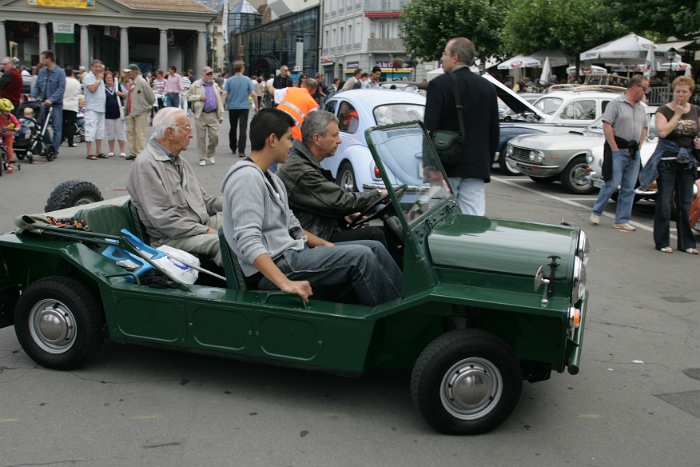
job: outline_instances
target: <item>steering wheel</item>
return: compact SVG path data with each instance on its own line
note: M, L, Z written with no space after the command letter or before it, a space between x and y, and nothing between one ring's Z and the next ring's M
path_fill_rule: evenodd
M364 224L372 220L382 217L385 212L391 207L391 202L388 191L387 193L368 206L348 225L348 229L355 229L359 228ZM394 191L397 199L401 199L408 185L402 184L397 187Z

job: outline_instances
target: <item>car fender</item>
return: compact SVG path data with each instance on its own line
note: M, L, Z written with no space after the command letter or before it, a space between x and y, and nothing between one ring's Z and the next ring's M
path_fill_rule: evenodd
M368 148L359 144L356 144L349 147L341 154L337 154L333 157L325 159L321 164L323 168L329 170L337 179L339 169L346 161L351 163L355 176L356 185L359 191L362 193L364 184L373 184L382 183L381 178L374 178L373 171L375 164L371 154Z

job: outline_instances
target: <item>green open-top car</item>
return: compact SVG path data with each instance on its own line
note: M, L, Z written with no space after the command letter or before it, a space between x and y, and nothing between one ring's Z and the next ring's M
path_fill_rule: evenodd
M97 353L104 337L120 342L149 345L354 376L358 376L377 367L411 370L411 396L422 415L437 431L450 434L472 434L490 431L507 419L517 405L524 379L533 382L548 379L552 371L578 373L587 301L585 273L589 247L581 229L465 215L461 214L447 179L420 122L371 128L365 135L389 194L363 214L380 219L404 244L402 298L371 308L360 305L349 286L317 291L306 304L298 296L249 289L232 252L220 233L226 280L187 285L171 281L155 262L141 258L154 269L148 274L175 288L156 288L101 253L114 246L138 256L138 248L120 231L125 228L142 237L142 227L127 197L45 214L85 221L90 231L52 226L36 215L17 218L18 231L0 236L0 327L14 325L19 342L30 357L47 368L75 369Z

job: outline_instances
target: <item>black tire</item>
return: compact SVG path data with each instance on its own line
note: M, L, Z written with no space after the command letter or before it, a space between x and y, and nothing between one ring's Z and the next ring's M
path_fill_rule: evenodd
M15 157L16 156L18 160L24 160L25 158L25 153L23 152L17 152L19 153L15 153Z
M45 151L45 156L47 160L48 161L50 162L56 159L56 150L54 146L52 145L48 145Z
M48 368L63 370L75 369L97 354L103 340L101 331L104 321L104 316L101 304L87 287L75 279L67 277L54 276L38 280L25 289L19 298L15 310L15 329L18 340L29 357L37 363Z
M68 180L56 186L47 199L44 212L50 212L75 206L88 204L104 200L98 188L92 183L80 180Z
M539 177L530 176L531 180L539 184L551 184L557 180L558 178L557 176Z
M516 176L520 176L523 174L516 168L510 166L507 160L504 146L504 150L500 152L498 163L500 169L502 173L506 175Z
M349 192L357 192L356 180L353 168L351 162L344 162L340 167L337 178L337 183L344 191Z
M592 182L589 178L587 169L588 165L584 156L577 156L570 161L560 176L561 181L567 192L579 195L584 195L592 193L595 188Z
M486 433L501 425L510 415L517 405L522 389L522 370L516 356L504 341L490 333L477 329L459 329L443 334L426 347L419 357L413 369L411 380L411 393L413 401L427 422L435 429L443 434L466 435ZM461 387L461 393L452 390L456 385Z

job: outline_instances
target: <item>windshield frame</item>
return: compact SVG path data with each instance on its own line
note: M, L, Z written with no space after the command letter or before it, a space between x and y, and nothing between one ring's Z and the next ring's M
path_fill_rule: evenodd
M393 186L390 176L396 176L390 173L378 151L378 144L373 137L372 133L404 128L419 127L423 134L423 138L429 139L428 133L422 121L417 120L406 122L375 126L365 130L365 138L375 163L381 172L381 178L388 193L397 216L401 223L405 233L407 243L410 236L414 243L422 243L422 239L427 235L434 225L448 215L461 212L457 203L453 187L449 184L449 179L432 143L428 146L431 153L427 156L434 161L435 172L440 172L445 185L449 190L448 196L439 199L424 212L414 219L409 220L403 210L401 204L401 200L396 196L395 189L405 185L400 182ZM422 231L421 242L416 237L416 231ZM428 187L430 185L419 185Z
M399 106L403 106L422 107L423 112L423 116L420 117L423 118L425 113L425 109L426 105L417 103L396 102L387 103L379 104L372 108L372 117L374 121L374 126L381 125L394 125L400 123L404 123L407 121L401 122L397 122L386 124L381 124L377 122L377 117L376 113L377 109L384 108Z

